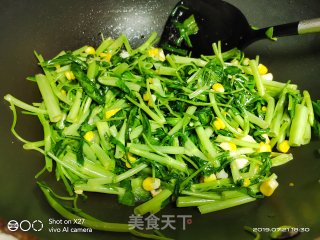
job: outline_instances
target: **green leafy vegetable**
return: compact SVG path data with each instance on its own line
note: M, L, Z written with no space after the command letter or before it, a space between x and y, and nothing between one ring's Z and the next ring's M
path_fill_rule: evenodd
M191 35L197 34L197 33L199 29L195 20L194 15L192 15L182 22L184 23L176 22L175 27L179 30L180 34L180 38L177 40L176 45L179 46L180 46L182 41L184 40L186 43L188 47L192 47L192 45L191 41L189 37Z
M98 87L97 84L90 80L87 76L82 70L78 64L74 63L71 64L71 69L74 74L76 78L79 82L81 86L89 97L90 97L94 100L99 104L103 104L105 100L104 99L103 93L101 91Z
M122 35L117 39L107 38L96 48L85 46L72 52L62 52L51 60L45 61L41 55L36 54L44 73L28 78L37 83L42 97L41 103L27 104L8 94L4 98L9 102L13 115L12 133L24 143L24 148L41 152L45 159L45 169L39 173L38 178L46 170L65 186L68 197L59 197L43 182L38 183L50 205L63 216L70 219L85 217L85 225L99 230L127 232L146 238L166 239L157 235L149 235L130 229L128 224L107 223L97 220L76 208L77 198L87 192L117 195L119 203L135 207L134 214L157 213L169 203L175 200L178 207L195 206L203 214L247 203L272 194L278 185L272 168L292 161L292 154L287 152L291 146L300 146L310 142L312 125L316 135L320 136L320 101L312 101L308 91L300 92L295 84L264 80L257 61L248 59L236 48L222 54L220 43L213 45L213 55L196 58L164 53L162 49L153 46L157 36L154 32L146 42L136 49L132 49L126 37ZM16 107L37 116L43 128L44 138L39 141L31 142L24 139L15 130L17 118ZM199 31L192 16L177 25L181 33L181 39L191 44L189 36Z

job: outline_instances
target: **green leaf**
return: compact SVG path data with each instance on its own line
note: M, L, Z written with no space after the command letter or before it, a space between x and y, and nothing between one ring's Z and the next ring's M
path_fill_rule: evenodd
M141 111L139 111L139 113L140 115L143 128L144 135L150 140L151 138L151 129L150 122L146 115L147 114L145 114Z
M123 91L128 94L130 94L131 91L130 90L123 80L121 79L120 79L116 82L116 86L118 87Z
M224 70L226 74L235 75L242 72L242 71L239 67L235 66L229 66L225 69Z
M196 115L199 119L199 120L203 126L207 126L211 121L213 116L212 109L210 107L206 107L204 108L203 108L195 113L195 117Z
M268 39L275 41L278 39L275 37L273 37L273 33L274 29L273 27L270 27L266 30L265 35L266 35Z
M81 167L84 163L84 158L83 149L84 141L82 137L79 143L78 149L76 153L77 161L77 163L81 165Z
M51 60L45 61L42 63L40 64L44 67L54 67L57 65L67 65L73 63L77 63L83 69L87 69L87 64L78 57L73 55L74 54L70 53L71 52L67 53Z
M104 104L105 100L104 96L102 92L98 87L97 84L92 81L87 77L86 73L83 72L80 66L76 63L72 63L71 65L71 69L74 74L76 78L79 82L88 96L90 97L99 104Z
M118 200L119 202L120 203L129 206L134 206L135 204L135 199L134 195L132 191L131 185L131 181L128 179L124 179L126 180L121 181L120 186L121 187L126 189L125 193L121 195L120 194Z
M179 30L180 34L180 36L176 43L177 46L181 46L182 41L184 40L188 47L192 47L192 44L190 39L189 36L197 34L199 29L194 17L194 15L192 15L186 19L183 23L177 22L175 24L176 28Z
M260 175L264 176L268 176L270 172L271 166L272 168L272 163L270 157L270 153L268 152L261 152L263 153L259 153L258 157L261 159L262 165L260 167Z
M131 179L131 184L132 192L134 196L136 202L142 201L144 202L152 198L149 192L143 189L142 184L144 179L141 177L136 177L138 178Z

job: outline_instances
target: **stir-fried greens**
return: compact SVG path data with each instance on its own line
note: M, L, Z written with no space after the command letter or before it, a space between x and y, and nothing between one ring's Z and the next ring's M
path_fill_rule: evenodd
M136 49L132 49L126 37L122 35L117 39L106 38L96 49L88 45L74 51L63 51L51 60L44 60L42 56L35 53L44 72L28 79L36 82L44 101L30 105L8 94L4 97L11 105L14 116L12 131L24 144L25 149L37 150L45 156L45 167L37 177L46 171L54 174L58 181L62 181L70 197L59 197L43 182L38 183L51 206L63 216L72 219L80 216L86 219L84 225L100 230L130 232L139 236L161 239L161 236L141 234L127 224L106 223L92 217L66 203L66 199L74 200L86 192L94 192L117 195L120 203L134 207L134 214L156 213L173 200L178 207L197 207L201 213L208 213L250 202L271 195L278 186L276 174L272 173L272 168L286 163L293 158L288 148L309 143L314 119L313 107L308 91L300 92L295 84L272 81L272 76L258 59L247 59L242 51L234 49L222 53L220 44L213 44L214 55L195 58L164 53L162 49L153 47L158 38L154 32L146 42ZM16 106L38 117L43 127L44 139L36 142L26 141L15 132L16 116Z

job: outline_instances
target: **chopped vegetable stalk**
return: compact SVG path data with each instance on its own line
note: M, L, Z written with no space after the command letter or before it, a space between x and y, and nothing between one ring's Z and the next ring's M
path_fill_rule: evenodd
M304 96L304 100L308 109L308 120L310 125L313 126L314 122L314 114L313 110L312 103L310 95L308 91L304 90L303 93Z
M60 107L58 101L53 92L51 88L50 84L45 76L41 74L37 74L36 76L36 80L43 99L48 113L49 117L52 122L58 122L61 118L62 115Z
M76 93L75 99L69 112L66 120L72 123L76 122L77 120L77 119L81 104L82 93L82 89L78 89Z
M271 159L272 163L272 165L273 167L285 164L290 161L293 160L293 156L290 152L289 154L281 154Z
M206 151L205 150L205 154L210 162L216 167L220 167L220 163L215 158L217 153L212 144L212 143L206 134L200 122L197 122L196 125L196 132L203 147Z
M308 124L309 126L308 119L308 109L305 105L297 104L295 108L295 115L292 121L291 128L290 126L289 140L289 144L292 146L300 146L302 143L304 134Z
M266 95L265 94L265 88L262 81L261 76L258 69L258 65L256 61L254 60L250 60L249 65L250 63L251 70L255 80L255 84L259 95L262 96Z
M134 213L137 214L143 215L147 213L152 213L154 214L161 210L162 205L165 200L169 198L172 194L172 192L171 191L167 189L163 189L160 193L150 200L138 206L134 209Z
M8 94L4 96L4 99L10 103L22 109L33 113L46 114L47 114L47 110L38 108L31 105L25 103L16 98L9 94Z
M182 197L178 197L176 201L177 207L190 207L199 206L210 203L214 202L216 200L204 199L205 198L189 197L184 196Z
M143 169L147 167L147 165L143 163L136 166L136 167L129 170L128 171L121 174L115 177L114 182L119 182L132 176L138 173L143 170Z
M221 201L218 200L214 202L202 205L201 204L198 208L201 214L203 214L220 210L236 206L254 201L256 199L249 196L242 196L240 197L232 198Z
M119 187L115 187L113 186L109 187L104 185L97 185L89 184L91 185L85 184L75 184L74 187L74 191L81 194L83 191L92 192L106 193L109 194L123 195L125 191L125 189Z
M132 147L130 147L128 151L134 154L159 163L165 165L169 167L175 168L178 170L182 171L186 171L187 169L186 163L178 161L166 155L165 156L161 156L157 154L152 153L148 151L139 150L139 149Z
M205 199L220 200L221 199L221 195L217 193L211 192L195 192L183 190L182 192L181 190L181 194L192 196L200 198Z

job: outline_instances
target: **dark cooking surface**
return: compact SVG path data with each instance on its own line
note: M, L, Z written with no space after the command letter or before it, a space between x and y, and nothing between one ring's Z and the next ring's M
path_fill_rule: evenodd
M53 56L61 50L75 49L85 44L96 46L99 42L99 32L116 37L123 31L135 45L142 41L141 37L146 36L154 30L160 33L170 11L177 1L163 0L142 0L68 1L56 0L44 1L38 0L18 1L1 0L0 9L0 76L1 80L0 97L8 93L28 102L39 101L40 95L34 83L24 80L26 76L32 75L39 71L32 50L36 50L48 58ZM275 170L279 177L280 186L272 197L256 201L243 206L201 216L196 209L176 209L170 206L158 214L160 216L166 214L192 214L193 223L183 231L168 231L168 235L180 239L213 239L230 240L249 239L253 238L242 230L244 225L255 227L276 227L286 224L311 228L310 232L299 236L297 240L312 240L320 235L320 157L317 151L320 146L319 141L314 141L310 144L292 151L295 158L292 162ZM33 221L38 219L44 222L44 228L41 232L32 232L41 239L51 240L56 239L80 240L103 239L135 239L129 235L96 232L79 234L48 233L50 218L61 219L61 217L50 208L35 184L34 176L42 167L42 156L35 152L29 152L22 149L22 144L15 139L9 131L12 117L6 102L2 101L0 107L1 122L0 127L1 136L0 147L1 151L0 170L0 218ZM277 80L285 81L290 79L302 89L308 89L314 98L320 98L320 34L307 36L282 38L276 43L265 41L257 42L245 51L252 57L259 53L262 62L266 64ZM252 25L261 27L308 18L320 17L320 0L259 0L229 0L242 10ZM117 204L115 199L99 195L90 195L90 212L105 220L127 222L132 209ZM42 138L40 125L35 117L19 116L18 129L26 139L37 140ZM294 183L295 187L289 187L290 182ZM265 240L269 234L263 234ZM181 228L180 224L176 224L177 228Z

